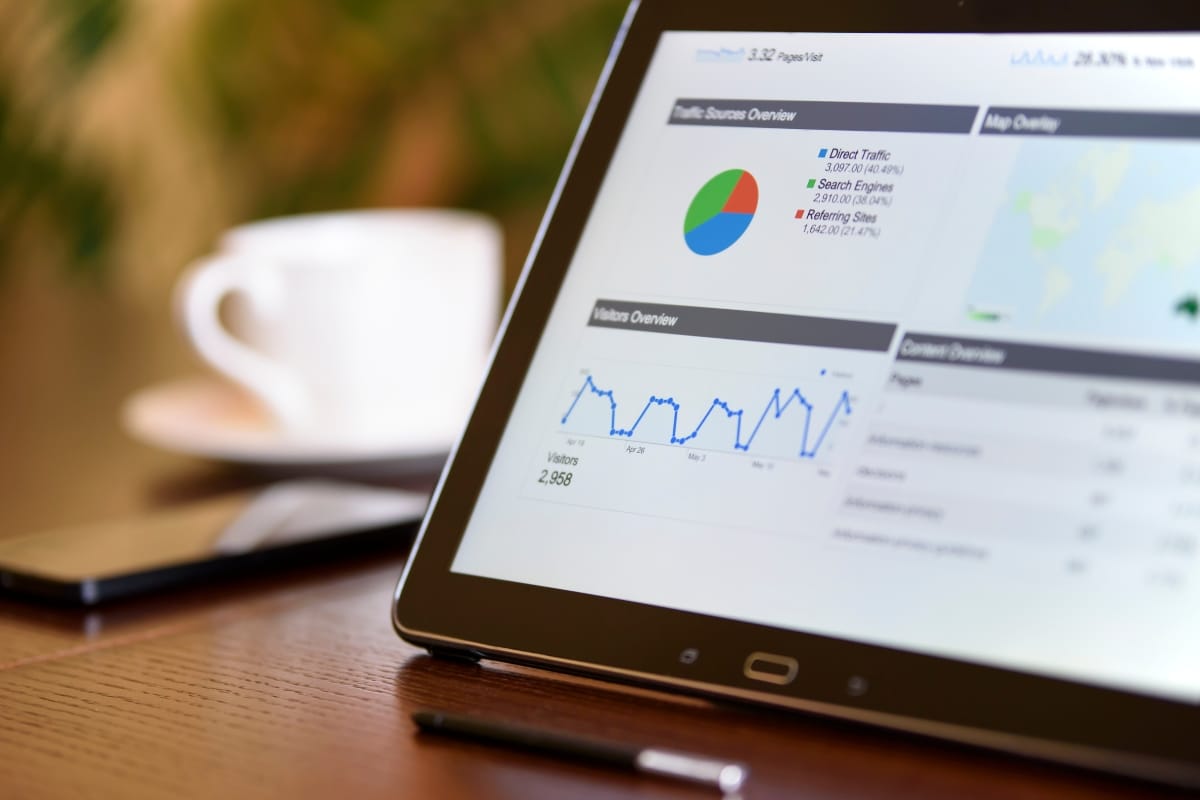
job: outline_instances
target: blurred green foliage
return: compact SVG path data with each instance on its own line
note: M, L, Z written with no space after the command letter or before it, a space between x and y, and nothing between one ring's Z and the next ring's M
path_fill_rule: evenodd
M54 14L64 22L62 42L67 57L77 70L85 69L101 52L117 33L126 13L125 3L120 0L53 0Z
M108 265L116 206L103 170L92 164L78 164L65 156L63 145L44 130L37 113L14 101L15 94L10 76L0 74L0 185L0 273L11 261L10 247L27 224L57 237L64 269L74 276L97 278ZM65 55L61 83L72 83L85 72L117 32L125 11L122 0L54 0L54 15L63 22L56 40Z
M138 63L139 53L155 54L155 43L138 39L161 34L160 27L137 24L147 9L119 0L33 0L32 12L15 12L27 32L34 17L40 38L0 34L0 48L30 51L51 77L39 98L18 95L16 77L5 72L12 60L0 59L0 263L7 263L5 246L30 232L55 242L67 273L103 278L113 267L114 244L135 227L140 214L116 188L128 177L95 150L69 139L87 134L64 124L61 97L77 98L118 51L121 68L164 70L176 116L207 142L213 163L194 167L227 183L221 196L234 205L223 218L241 220L308 211L421 202L477 208L505 220L534 218L546 202L626 4L626 0L288 0L194 0L168 59ZM209 241L216 231L201 231L198 240ZM144 122L133 118L119 122L132 127Z
M277 3L216 3L196 36L196 46L204 66L203 96L195 107L209 112L214 131L257 188L252 217L355 205L375 168L398 143L390 135L391 113L430 100L431 91L450 95L433 98L454 104L468 135L460 158L472 162L468 184L459 188L458 203L500 214L517 205L543 199L556 174L587 100L586 89L595 79L623 10L623 3L595 2L542 27L521 28L512 18L526 3L467 0L450 4L441 0L340 0L336 2L293 4L283 16ZM319 108L334 124L301 130ZM523 134L515 143L501 135L501 128L519 128ZM269 145L290 138L292 147L281 150ZM304 141L320 135L320 143Z
M0 173L4 178L0 192L0 269L9 262L8 248L17 236L17 226L33 219L59 234L64 252L64 267L73 274L95 278L107 264L108 249L113 227L113 204L102 175L92 169L69 164L54 147L42 146L13 111L11 92L0 83Z

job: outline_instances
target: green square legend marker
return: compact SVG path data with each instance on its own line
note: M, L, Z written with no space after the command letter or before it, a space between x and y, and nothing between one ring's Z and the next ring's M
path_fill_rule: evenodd
M816 183L816 179L810 179L807 183L807 187L808 189L812 189L815 187Z

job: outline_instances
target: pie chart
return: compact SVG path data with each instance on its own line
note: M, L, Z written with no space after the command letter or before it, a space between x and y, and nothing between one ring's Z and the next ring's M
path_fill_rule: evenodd
M722 252L735 243L749 227L757 208L758 190L756 180L748 171L741 169L729 169L714 176L699 189L688 208L684 224L684 237L687 245L695 254L707 256Z

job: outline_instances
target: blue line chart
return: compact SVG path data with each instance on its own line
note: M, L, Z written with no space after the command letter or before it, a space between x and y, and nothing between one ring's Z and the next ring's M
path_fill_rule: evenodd
M681 435L679 431L679 418L682 405L670 396L650 395L639 413L629 427L623 428L617 426L618 403L612 389L601 389L589 374L561 419L561 424L566 425L581 399L587 396L594 396L607 401L610 409L610 425L609 436L631 438L651 410L658 407L668 407L673 411L670 444L684 445L696 438L709 420L714 417L736 420L733 450L748 451L768 418L779 419L790 407L800 409L804 415L803 437L798 454L800 458L815 458L831 429L840 416L849 416L852 411L849 393L843 390L830 415L822 422L814 426L814 405L795 387L785 398L782 388L775 388L754 425L743 438L744 425L747 421L747 411L743 408L732 408L728 402L716 396L693 430ZM815 438L810 442L810 435L815 432Z

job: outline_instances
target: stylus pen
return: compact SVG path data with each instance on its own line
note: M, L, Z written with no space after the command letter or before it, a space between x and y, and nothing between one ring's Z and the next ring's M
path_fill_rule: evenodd
M742 764L674 751L588 738L502 721L430 710L413 712L412 718L422 731L456 736L577 759L648 774L682 780L714 787L725 793L739 792L748 777L748 768Z

